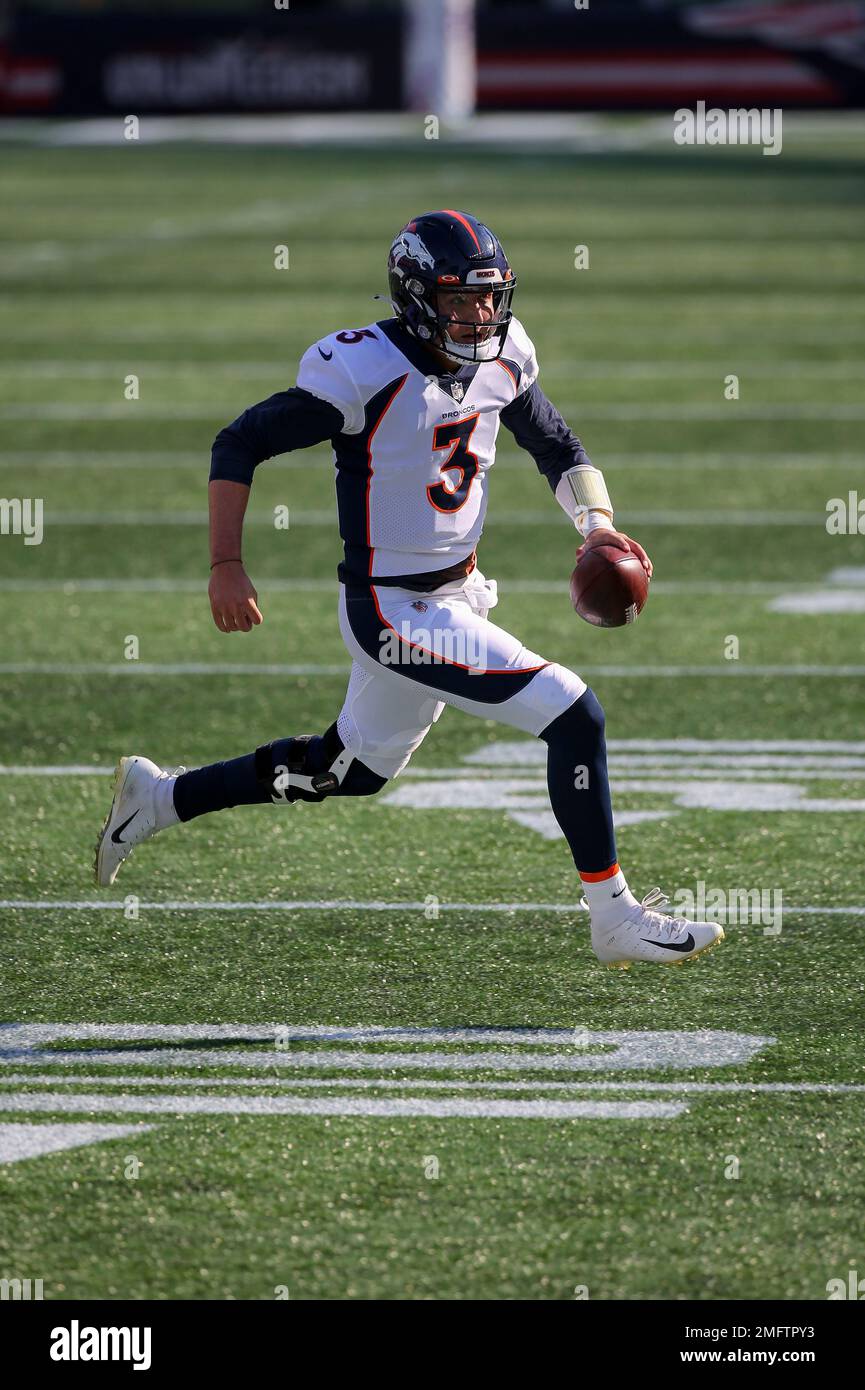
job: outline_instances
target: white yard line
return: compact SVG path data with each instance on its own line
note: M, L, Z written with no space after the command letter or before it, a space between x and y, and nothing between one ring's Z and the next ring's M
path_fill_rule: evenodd
M425 901L393 901L344 899L252 900L223 901L219 900L136 900L137 911L196 912L270 912L317 911L419 912L429 911L430 904ZM492 913L547 912L583 915L584 910L579 903L519 902L454 902L437 902L436 911ZM0 909L40 911L89 911L93 910L124 911L128 906L126 899L11 899L0 899ZM865 915L865 905L817 906L783 904L784 915L845 916Z
M575 378L605 379L655 379L667 377L723 381L729 365L726 361L631 359L593 359L587 362L576 357L573 362L563 363L544 359L545 379L559 378L571 385ZM286 368L274 360L183 358L140 361L139 368L142 375L173 379L183 373L199 373L205 377L226 376L237 378L285 381ZM847 359L821 363L806 359L777 359L772 362L737 360L736 366L740 377L786 381L793 375L800 374L810 379L865 380L865 369L859 360ZM0 361L0 378L98 379L106 376L116 381L118 373L117 361L109 359L76 360L43 358L30 360ZM820 242L821 250L825 251L827 243Z
M865 421L865 406L858 404L839 404L796 402L778 404L746 405L738 401L716 404L649 403L587 404L576 401L559 401L558 407L566 417L581 421L600 422L682 422L700 421L733 424L739 421L758 422L794 420L815 421ZM77 421L122 420L152 423L177 420L213 422L226 412L216 397L211 404L147 403L142 401L86 402L32 402L0 405L0 421Z
M357 208L365 206L376 196L374 189L362 187L348 190L336 184L326 192L302 199L260 199L241 209L192 219L162 217L136 226L134 230L86 240L48 239L6 243L0 259L4 272L74 263L85 264L116 255L127 257L150 245L216 237L234 232L273 231L283 235L288 228L315 221L316 216L351 205ZM75 127L63 124L49 143L74 143L69 137ZM110 144L119 141L118 127L115 123Z
M43 765L39 767L29 767L25 765L0 765L0 776L28 776L33 775L43 777L105 776L113 774L114 768L106 766L101 767L85 764L66 764L62 765Z
M223 663L146 663L142 662L104 663L90 663L14 662L0 664L0 675L88 675L121 676L138 675L159 677L164 676L254 675L259 676L349 676L349 664L245 664Z
M68 596L78 593L187 593L206 594L208 579L126 578L85 578L75 579L0 578L0 592L56 592ZM810 585L816 595L825 593L826 580L776 582L683 580L675 581L653 580L651 590L653 596L732 595L763 597L800 593ZM295 593L300 592L327 593L336 598L339 590L338 579L291 578L255 577L261 593ZM562 595L566 584L560 580L505 579L498 582L501 596L516 594Z
M0 1113L55 1114L97 1114L405 1116L453 1118L636 1119L669 1118L686 1112L688 1094L711 1094L713 1083L580 1079L574 1074L726 1067L748 1063L776 1041L774 1037L722 1031L596 1031L568 1029L294 1025L274 1023L162 1024L86 1023L7 1024L0 1026ZM722 1093L814 1091L823 1095L865 1090L850 1084L720 1082ZM146 1042L275 1042L283 1044L263 1050L134 1046ZM371 1043L421 1043L415 1051L374 1050ZM56 1049L49 1045L62 1042L115 1044L111 1048ZM187 1075L204 1067L219 1071L236 1066L239 1077ZM469 1043L470 1051L442 1051L441 1043ZM89 1072L57 1074L55 1067L91 1068ZM133 1065L133 1073L100 1070ZM530 1074L541 1071L558 1073L553 1079ZM248 1075L255 1068L268 1068L268 1075ZM297 1042L314 1042L314 1049L296 1047ZM590 1091L593 1099L572 1098ZM516 1091L530 1098L509 1099Z
M349 677L349 664L217 663L151 663L131 661L118 663L0 662L0 675L138 676L157 677L192 676L253 676L286 677L318 675ZM685 677L735 678L756 677L859 678L865 676L865 665L746 665L733 661L722 664L669 666L651 665L580 665L582 675L607 678L644 678L679 679Z
M623 523L642 525L688 526L811 527L825 529L826 510L807 510L705 509L646 510L625 508L616 514ZM73 527L206 527L207 510L105 510L55 511L48 507L44 513L45 528ZM563 526L560 510L547 507L542 509L494 510L490 511L490 522L505 525ZM336 509L289 509L290 528L310 527L337 528ZM249 512L245 519L246 525L274 529L274 516L272 512Z
M300 899L296 900L244 900L230 901L208 900L169 900L137 901L136 906L138 911L153 910L173 912L245 911L252 912L332 911L403 912L422 912L429 909L429 904L423 901L397 901L334 899ZM51 910L88 911L93 910L124 911L125 899L0 899L0 909L44 911ZM437 910L504 913L534 911L573 913L582 911L577 903L505 902L473 903L452 902L437 904Z
M153 1129L152 1125L127 1124L117 1125L100 1123L60 1124L29 1124L17 1122L10 1124L0 1124L0 1163L5 1164L108 1140L140 1135Z
M774 598L768 605L769 611L788 615L855 614L865 613L865 589L860 587L852 590L828 589L813 591L788 593Z
M629 1092L663 1092L687 1094L814 1094L837 1095L865 1093L865 1085L854 1083L771 1082L767 1083L732 1082L697 1082L514 1080L475 1081L455 1079L411 1079L339 1077L325 1078L216 1077L208 1078L164 1074L160 1076L56 1074L49 1073L32 1075L23 1072L4 1075L0 1071L0 1087L16 1085L37 1086L77 1085L107 1087L117 1086L160 1089L179 1087L190 1088L248 1088L299 1089L340 1087L345 1089L456 1090L508 1091ZM0 1112L4 1094L0 1089Z
M717 781L720 760L705 759L706 766L699 766L690 760L655 758L647 755L646 759L617 757L611 767L611 781L617 791L645 790L645 780L652 779L652 790L663 790L655 784L661 779L667 788L671 783L671 773L682 772L682 782ZM766 759L762 766L737 766L736 781L761 783L767 780L858 781L865 778L865 764L846 759L834 760L821 766L797 768L793 759L787 764ZM533 760L513 767L503 764L471 767L471 779L489 782L519 778L527 791L546 790L546 780L543 768ZM111 776L114 766L83 764L45 765L0 765L0 776L49 777ZM467 767L452 768L406 768L400 775L401 779L447 782L466 778ZM635 774L642 774L642 783L638 787Z
M603 463L604 468L693 469L721 468L728 471L735 468L763 469L813 469L817 467L860 467L861 457L846 450L808 453L785 452L745 453L718 452L714 453L678 452L672 449L662 454L636 451L627 454L605 453ZM209 467L209 447L198 450L60 450L38 449L9 450L4 453L4 463L9 467L19 466L58 469L104 468L108 469L139 468L148 470L194 467L205 475ZM296 456L281 456L267 461L266 470L301 470L305 473L312 469L332 472L333 464L331 456L306 451ZM532 470L531 460L523 456L496 458L496 470Z
M812 754L819 758L828 753L847 753L865 756L865 740L775 739L745 739L645 738L615 738L607 740L607 747L622 752L633 752L637 751L683 753L724 753L747 754L777 753ZM537 740L526 738L523 742L526 747L536 747Z
M50 1094L46 1095L14 1094L0 1098L1 1111L98 1113L364 1116L384 1117L558 1119L597 1118L621 1119L672 1118L686 1112L685 1104L656 1101L567 1101L545 1100L395 1098L260 1096L177 1096L122 1096Z
M559 1052L500 1052L479 1050L468 1052L417 1051L413 1052L326 1049L306 1051L294 1048L263 1050L182 1049L174 1048L90 1050L85 1054L80 1050L6 1050L3 1055L16 1065L106 1065L153 1067L273 1067L310 1070L341 1069L352 1071L490 1071L498 1073L547 1070L573 1072L658 1068L684 1069L699 1065L724 1066L743 1059L734 1047L732 1057L719 1047L716 1055L704 1055L697 1061L688 1052L649 1043L639 1043L636 1035L637 1047L624 1045L616 1052L595 1053L576 1049Z
M588 1030L569 1028L527 1028L372 1025L330 1025L298 1024L269 1020L257 1023L230 1022L169 1024L159 1023L54 1022L0 1024L0 1049L4 1053L10 1044L17 1048L61 1040L184 1041L193 1040L272 1041L277 1036L293 1041L340 1042L420 1042L427 1043L462 1042L478 1044L565 1045L576 1048L575 1037L578 1033L583 1046L612 1046L633 1052L636 1047L648 1049L644 1056L654 1055L661 1046L674 1053L680 1053L684 1043L698 1044L705 1054L699 1060L714 1066L716 1053L733 1043L746 1049L741 1059L747 1059L755 1049L776 1039L714 1030L680 1031ZM91 1054L82 1054L81 1058L86 1064Z
M618 792L679 789L686 783L717 782L722 763L713 766L710 758L702 767L690 760L674 761L667 765L662 757L643 761L619 756L610 763L610 785ZM865 767L860 763L850 767L843 760L818 767L797 768L768 760L764 767L736 766L735 782L798 781L859 781L865 778ZM545 771L541 763L531 767L527 761L513 768L503 764L471 767L471 777L486 782L512 782L515 777L520 779L520 790L545 790L547 785ZM453 769L408 767L400 774L400 779L428 781L462 781L466 778L467 766ZM10 774L4 768L0 765L0 776ZM27 776L27 769L18 769L19 773ZM681 772L681 781L672 780Z
M611 786L616 792L680 790L685 783L717 782L718 767L697 768L691 764L673 768L664 767L662 763L635 764L626 759L617 759L611 770ZM832 767L792 769L770 767L766 769L738 768L736 774L736 782L761 783L771 780L788 779L794 781L860 781L865 779L865 768ZM77 777L90 776L109 777L115 770L114 766L72 765L0 765L0 776L41 777ZM515 778L520 779L520 791L545 793L547 785L544 773L524 765L514 769L499 767L472 767L472 780L487 783L506 781L512 786ZM466 775L466 767L452 769L408 767L400 775L402 779L439 782L461 781ZM682 771L681 781L671 781L671 772ZM799 809L808 809L808 803L802 803ZM632 774L643 773L640 781ZM633 775L624 776L626 770Z
M418 137L418 117L407 113L345 113L237 114L233 112L223 115L147 115L142 145L174 141L234 144L272 144L289 147L364 145L380 152L396 142L415 150ZM457 169L476 167L478 150L526 148L532 151L639 150L655 144L662 150L670 148L670 116L628 116L624 125L616 114L517 111L513 113L484 113L444 130ZM4 138L50 146L120 144L119 115L108 117L47 118L33 126L25 119L6 118L3 123ZM788 112L784 131L792 149L806 141L816 141L824 151L826 139L842 142L861 140L861 115L828 113ZM776 67L768 64L768 79L778 76ZM809 226L808 212L796 231Z

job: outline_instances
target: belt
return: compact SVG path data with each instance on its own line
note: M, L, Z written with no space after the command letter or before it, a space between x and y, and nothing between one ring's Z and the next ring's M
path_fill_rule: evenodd
M340 582L352 585L395 587L417 592L430 592L442 586L468 576L477 566L477 552L473 551L469 556L444 569L419 574L381 577L358 574L350 570L342 562L337 569Z

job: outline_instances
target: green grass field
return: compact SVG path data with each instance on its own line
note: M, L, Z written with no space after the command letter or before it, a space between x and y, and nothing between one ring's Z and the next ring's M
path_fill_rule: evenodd
M3 929L0 1153L32 1155L0 1164L0 1277L43 1278L46 1298L377 1298L590 1299L825 1299L827 1281L864 1267L865 1071L862 1061L865 536L826 534L826 502L861 486L865 325L861 239L864 147L788 136L780 159L750 149L529 157L438 149L298 153L265 147L4 148L0 248L0 438L3 497L44 499L43 543L0 534L0 917ZM337 536L330 451L323 447L261 466L252 496L246 555L267 621L247 637L218 634L207 609L206 482L212 436L247 405L293 382L298 356L323 333L380 318L387 245L410 214L441 205L469 208L498 230L521 279L514 307L538 346L542 382L606 473L620 525L645 543L656 564L651 601L634 629L596 632L573 616L566 591L575 539L532 461L503 430L480 566L501 585L496 619L544 655L583 672L606 707L621 859L633 888L757 890L783 894L783 930L731 922L724 947L689 969L605 972L593 957L567 845L540 830L546 806L542 767L512 731L447 709L402 778L374 799L227 812L172 831L137 850L111 891L92 886L92 848L120 753L195 766L292 733L322 731L339 712L348 669L336 619ZM290 271L273 270L275 245L289 246ZM291 509L287 532L271 524L278 504ZM590 269L573 269L579 244L590 247ZM739 376L739 400L724 399L728 375Z

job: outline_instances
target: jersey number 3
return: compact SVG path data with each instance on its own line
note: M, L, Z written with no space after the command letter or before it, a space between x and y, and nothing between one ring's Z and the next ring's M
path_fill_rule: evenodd
M468 448L478 418L476 414L464 420L443 423L435 427L433 438L433 450L449 448L450 452L441 466L442 473L448 474L453 470L457 476L449 481L451 485L447 487L441 482L427 487L427 494L431 505L441 512L456 512L466 503L472 482L479 469L478 459Z

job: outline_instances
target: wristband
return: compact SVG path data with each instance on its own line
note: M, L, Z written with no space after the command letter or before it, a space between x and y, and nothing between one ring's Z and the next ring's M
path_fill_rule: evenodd
M241 557L233 557L213 562L210 566L211 570L217 566L226 563L242 563Z

